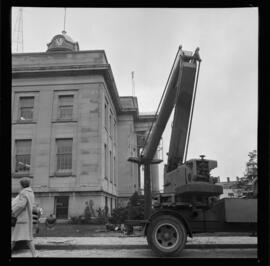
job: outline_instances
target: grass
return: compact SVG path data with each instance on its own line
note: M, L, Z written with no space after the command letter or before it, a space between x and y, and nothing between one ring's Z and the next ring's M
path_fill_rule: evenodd
M73 224L75 225L69 224L56 224L53 230L47 229L44 223L39 225L40 230L38 234L35 235L35 237L111 237L124 236L120 231L107 231L105 225L101 225ZM248 236L252 233L238 232L231 233L229 232L216 232L214 233L208 233L194 234L194 236ZM138 236L143 234L143 230L137 230L137 227L134 227L134 234L130 236Z
M118 236L123 235L121 232L117 231L107 231L105 225L92 225L82 224L84 225L77 224L71 225L73 224L56 224L56 225L53 230L47 229L45 225L46 224L41 224L40 223L39 228L40 229L38 234L36 234L36 237L83 237L114 236Z

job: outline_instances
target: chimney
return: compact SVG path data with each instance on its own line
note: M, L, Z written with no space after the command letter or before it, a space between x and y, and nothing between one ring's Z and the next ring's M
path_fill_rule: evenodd
M239 177L238 176L236 177L237 183L239 181Z
M227 181L229 184L230 180L230 177L227 177Z

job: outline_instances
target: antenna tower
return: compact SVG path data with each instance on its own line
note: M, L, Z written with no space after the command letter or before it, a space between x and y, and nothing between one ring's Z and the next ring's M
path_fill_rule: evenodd
M18 11L15 24L14 26L13 35L13 45L15 52L19 53L21 52L22 54L23 50L23 9L21 6L18 10Z

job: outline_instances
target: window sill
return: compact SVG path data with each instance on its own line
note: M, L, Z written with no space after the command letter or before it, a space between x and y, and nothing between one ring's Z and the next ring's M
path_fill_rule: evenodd
M71 122L75 123L78 121L75 119L65 119L67 120L63 119L55 119L57 120L53 120L52 123L70 123Z
M50 178L57 177L77 177L73 174L71 173L73 172L55 172L54 175L50 176Z
M32 173L22 172L15 172L17 173L12 173L12 178L19 178L26 177L33 178L33 174Z
M17 120L13 122L11 123L13 124L36 124L37 122L33 120Z

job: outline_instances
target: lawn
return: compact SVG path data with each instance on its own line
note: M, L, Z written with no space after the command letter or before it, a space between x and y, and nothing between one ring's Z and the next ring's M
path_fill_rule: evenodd
M101 225L73 224L75 225L69 224L56 224L53 230L47 229L44 223L39 225L40 230L38 234L35 235L35 237L106 237L121 236L125 235L119 231L107 231L105 225ZM194 234L194 236L247 236L252 233L236 232L232 233L228 232L216 232L214 233L208 233ZM143 235L143 231L138 227L134 227L134 233L130 236L138 236Z
M77 224L71 225L73 224L56 224L56 225L53 230L49 229L46 228L45 224L40 224L39 227L40 228L39 233L34 236L37 237L97 237L108 236L106 237L113 236L124 236L122 235L124 234L119 231L107 231L105 225L92 225L82 224L84 225ZM142 231L136 230L136 227L133 234L136 235L142 234Z

